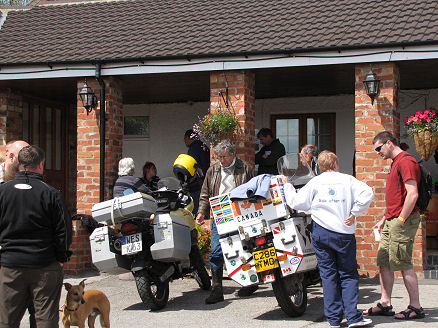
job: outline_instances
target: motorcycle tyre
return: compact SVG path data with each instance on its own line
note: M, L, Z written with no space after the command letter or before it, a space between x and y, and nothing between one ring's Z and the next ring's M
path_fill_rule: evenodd
M138 271L134 272L134 276L138 292L141 299L146 308L154 311L159 310L165 307L168 301L169 293L169 282L156 282L152 280L145 269ZM155 293L153 289L155 285Z
M210 290L211 288L211 281L208 273L206 269L200 253L198 248L197 252L192 250L193 254L191 254L190 259L192 261L193 273L195 279L202 290Z
M307 308L307 288L304 286L300 286L302 287L300 291L293 295L288 295L287 288L283 279L275 277L277 278L272 284L273 289L275 297L281 308L289 317L298 317L304 314ZM298 297L298 303L294 300Z

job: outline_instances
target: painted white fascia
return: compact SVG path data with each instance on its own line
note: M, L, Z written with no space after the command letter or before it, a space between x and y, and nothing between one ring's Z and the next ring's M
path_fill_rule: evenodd
M191 72L227 70L272 68L325 65L348 64L418 60L438 59L438 45L424 46L352 50L301 53L294 55L286 55L244 56L182 60L163 60L139 62L113 63L102 64L101 76L115 76L122 75ZM0 67L0 80L53 78L95 76L95 66L87 63L74 65L54 65L50 67L46 65L36 66L8 66Z

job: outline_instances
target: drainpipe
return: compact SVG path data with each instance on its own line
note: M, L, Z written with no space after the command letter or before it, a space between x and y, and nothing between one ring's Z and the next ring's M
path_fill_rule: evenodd
M105 115L105 85L103 79L101 75L101 63L97 63L96 66L95 76L100 86L100 183L99 198L100 202L104 202L104 194L105 172L105 120L106 122Z

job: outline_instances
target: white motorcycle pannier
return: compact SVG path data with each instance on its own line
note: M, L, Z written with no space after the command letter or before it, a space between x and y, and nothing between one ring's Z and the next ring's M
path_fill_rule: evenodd
M91 251L92 259L93 264L97 267L99 271L103 271L106 272L118 268L118 266L115 258L115 254L110 251L109 245L108 226L103 226L95 229L89 238Z
M92 208L92 215L95 220L99 222L106 222L107 224L114 225L122 222L126 219L133 217L149 217L157 211L157 202L152 196L138 192L110 200L95 204Z
M168 214L157 214L154 219L154 235L155 243L150 248L153 259L165 262L171 262L184 260L188 258L191 247L190 228L183 218L182 218Z

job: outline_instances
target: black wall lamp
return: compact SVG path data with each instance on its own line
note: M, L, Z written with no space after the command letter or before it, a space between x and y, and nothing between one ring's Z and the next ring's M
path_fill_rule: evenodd
M372 71L372 67L370 64L370 70L365 79L363 83L367 91L367 95L371 98L372 105L373 103L375 98L379 95L380 89L380 79L378 79L376 74Z
M86 109L87 115L94 109L97 107L97 98L91 87L88 86L86 80L84 84L84 85L80 92L79 91L79 96L81 100L83 107Z

